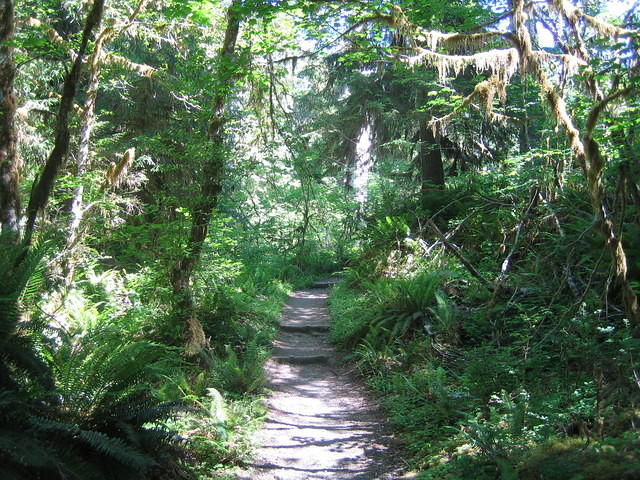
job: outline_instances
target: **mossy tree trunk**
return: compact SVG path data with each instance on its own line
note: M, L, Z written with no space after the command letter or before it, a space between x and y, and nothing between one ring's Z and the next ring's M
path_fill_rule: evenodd
M620 235L607 211L605 203L606 191L602 180L605 164L600 148L593 135L599 115L609 103L618 98L629 95L635 91L631 87L619 89L600 101L591 111L582 136L568 111L564 100L545 72L538 56L534 53L530 34L526 25L525 0L512 0L515 34L514 41L520 54L522 72L531 74L538 81L543 95L557 123L565 129L572 150L587 179L590 198L598 228L603 236L611 254L614 280L620 291L626 314L633 325L635 335L640 337L640 312L637 299L628 277L628 267L627 256Z
M233 80L237 73L237 63L235 59L235 52L241 21L239 0L234 0L227 12L227 24L223 44L217 58L218 67L214 79L215 94L213 99L212 116L209 127L209 138L211 149L203 169L203 177L199 194L191 211L191 228L184 253L174 266L171 273L172 292L177 296L175 315L184 324L187 353L193 355L198 353L206 344L206 338L201 324L195 314L195 306L191 286L192 274L200 258L213 212L218 204L225 161L227 151L225 147L225 109L233 89Z
M15 25L13 0L0 0L0 120L0 222L3 232L8 232L19 242L19 223L20 211L19 186L19 167L16 149L16 131L15 126L16 100L14 90L15 68L13 55L14 51L13 44Z
M145 7L147 0L140 0L135 8L123 26L117 30L110 26L104 27L97 36L93 51L86 63L88 70L88 77L85 98L82 107L82 113L80 119L80 133L76 157L76 173L78 183L74 190L71 201L69 221L65 248L66 253L62 261L62 269L65 285L70 285L73 280L75 264L73 253L77 244L81 241L82 235L80 229L85 212L84 199L84 185L82 177L87 170L90 161L91 149L91 141L96 121L96 101L100 84L101 71L105 53L104 48L112 41L127 30L133 23L135 19Z
M62 96L56 120L54 146L37 180L33 186L27 209L27 221L24 240L25 244L30 244L33 235L38 214L44 209L49 199L56 178L64 164L69 150L70 140L70 116L73 106L79 80L84 57L86 55L93 32L99 28L103 16L105 0L94 0L93 4L86 20L82 35L81 42L71 69L65 77Z

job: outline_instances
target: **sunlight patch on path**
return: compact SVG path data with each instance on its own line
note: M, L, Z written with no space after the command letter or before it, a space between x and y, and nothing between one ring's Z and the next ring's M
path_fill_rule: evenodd
M244 479L269 480L333 479L348 480L398 479L402 476L393 437L389 433L382 411L368 398L365 388L337 362L337 353L330 344L328 329L330 319L326 305L328 289L300 290L291 296L282 317L282 329L274 344L274 356L266 365L271 393L268 399L268 418L259 435L261 447L251 468L238 477Z

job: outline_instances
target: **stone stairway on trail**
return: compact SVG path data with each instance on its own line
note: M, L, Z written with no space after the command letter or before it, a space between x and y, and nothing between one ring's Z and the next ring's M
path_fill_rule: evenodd
M382 411L368 396L365 387L338 360L338 354L329 341L330 318L326 304L329 289L338 279L332 278L315 284L313 288L292 293L283 313L280 331L274 343L273 356L266 365L268 387L272 392L267 399L268 417L259 435L260 448L252 464L237 478L261 480L299 480L314 479L351 480L398 479L403 477L395 442L387 427Z

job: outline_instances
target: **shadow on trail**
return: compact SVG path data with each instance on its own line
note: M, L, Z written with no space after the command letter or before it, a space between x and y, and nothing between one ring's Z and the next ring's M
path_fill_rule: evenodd
M274 344L273 357L267 364L268 386L273 392L268 399L268 417L259 435L262 446L249 470L239 477L254 480L293 480L314 479L351 480L398 479L402 477L394 439L389 433L382 411L369 399L363 385L337 361L338 354L329 342L329 316L326 304L328 289L323 288L299 291L291 295L283 313L280 332Z

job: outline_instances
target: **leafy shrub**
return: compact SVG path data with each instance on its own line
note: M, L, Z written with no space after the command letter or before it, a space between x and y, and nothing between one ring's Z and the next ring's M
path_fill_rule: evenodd
M240 287L228 285L210 288L202 294L198 313L205 332L217 354L222 355L224 345L229 345L238 350L251 341L265 347L269 346L277 330L277 326L283 303L288 293L288 287L276 280L270 282L266 285L256 285L252 279L247 279Z

